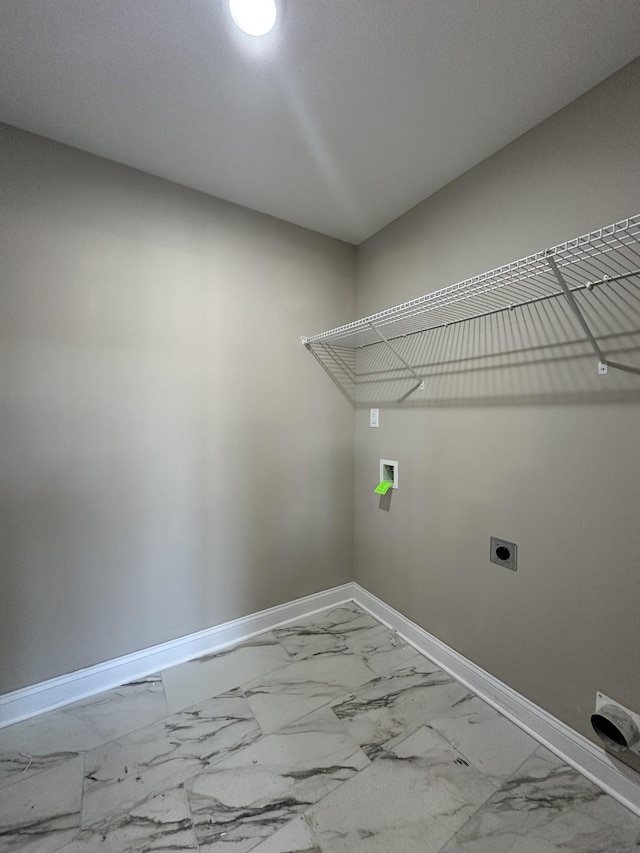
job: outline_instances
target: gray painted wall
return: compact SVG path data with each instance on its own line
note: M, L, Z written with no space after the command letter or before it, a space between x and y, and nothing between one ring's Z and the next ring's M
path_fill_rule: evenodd
M353 411L298 341L300 337L354 316L354 248L5 126L0 128L0 366L0 693L208 627L351 579L352 571Z
M640 378L620 374L597 378L594 358L554 358L545 364L468 373L451 379L427 405L381 408L381 428L369 429L366 408L356 413L355 538L355 580L485 669L589 737L589 719L597 688L633 709L640 710L638 609L640 604ZM358 261L358 317L375 312L640 211L640 64L639 60L394 222L359 248ZM490 534L514 541L519 545L519 572L512 573L488 562ZM374 494L380 456L400 461L400 487L388 503ZM542 336L553 317L541 312L526 321ZM517 324L508 333L517 338Z
M0 693L219 623L351 579L353 522L353 411L298 341L298 336L331 327L354 317L355 251L348 246L7 127L0 127L0 247L3 279L0 289ZM629 376L595 377L593 359L554 359L552 364L496 368L445 382L427 405L382 408L380 430L367 429L367 411L356 411L355 576L359 582L498 677L586 734L596 688L639 710L637 608L640 597L640 475L638 382ZM356 255L359 317L638 211L640 195L640 63L636 63L417 207L361 247ZM385 505L373 494L380 456L400 459L402 486ZM520 550L517 575L487 563L489 534L517 540ZM529 318L543 336L546 316Z

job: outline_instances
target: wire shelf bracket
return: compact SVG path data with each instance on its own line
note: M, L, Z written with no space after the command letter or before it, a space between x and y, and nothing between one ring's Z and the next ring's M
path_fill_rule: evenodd
M417 388L424 391L425 385L425 381L409 364L390 343L380 331L380 330L371 323L371 327L385 345L408 370L416 378L418 383Z
M608 366L606 358L594 336L584 315L580 309L574 296L557 266L553 257L549 254L548 262L563 291L565 297L570 307L584 331L593 349L599 358L598 369L599 376L608 374Z

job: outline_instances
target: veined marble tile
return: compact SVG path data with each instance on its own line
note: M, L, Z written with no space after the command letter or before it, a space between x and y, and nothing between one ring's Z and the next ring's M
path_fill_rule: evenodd
M306 660L316 657L336 656L349 651L346 641L343 637L337 636L313 626L307 629L297 626L295 631L288 633L289 629L276 629L275 634L280 635L279 639L283 647L294 661Z
M324 853L437 853L447 841L496 790L495 786L473 767L463 762L458 764L459 754L435 732L423 726L380 757L366 769L304 813Z
M324 708L274 734L268 735L189 782L190 802L200 849L213 853L245 853L283 827L305 807L317 801L367 765L368 759L347 733L344 727L328 708Z
M556 851L583 853L630 853L640 831L640 820L584 777L565 764L544 748L540 748L516 773L455 835L444 847L442 853L508 853L549 853Z
M76 839L62 849L59 853L95 853L98 849L102 853L145 853L149 851L187 851L198 850L186 792L183 788L176 788L156 795L146 800L130 811L112 817L80 831Z
M465 688L421 655L412 659L408 664L370 682L344 700L332 704L333 711L343 721L354 740L360 744L367 755L372 759L387 747L390 741L410 733L470 695Z
M81 752L93 748L165 717L168 713L161 676L154 675L57 710L43 714L0 730L0 787L62 763Z
M111 814L121 812L159 792L176 786L192 775L220 761L231 753L248 745L261 735L259 727L239 690L235 690L183 711L86 754L82 825L86 827Z
M162 675L170 713L182 710L211 697L232 689L247 681L267 674L291 662L291 658L271 632L238 646L212 655L208 655L165 670Z
M347 653L334 656L312 658L291 663L267 676L243 685L242 690L264 733L273 732L286 724L307 714L334 699L348 693L373 678L374 674L359 657Z
M299 817L253 849L252 853L322 853L321 848L315 843L310 829L304 817Z
M319 614L315 614L289 626L274 630L275 635L294 660L303 660L318 656L336 655L349 650L349 642L355 641L357 637L369 635L383 627L379 622L353 605L347 604Z
M378 675L384 675L393 669L408 663L418 656L418 652L397 634L391 631L383 625L378 625L378 628L370 631L364 631L347 640L347 646L352 653L359 655L370 668Z
M276 633L283 644L295 659L302 659L314 656L350 652L359 656L378 674L383 674L413 657L418 653L397 635L375 619L355 606L346 605L332 610L306 625L302 624L291 626Z
M499 785L510 777L539 747L539 743L478 697L469 694L442 715L429 721L428 725L439 733L470 762Z
M348 622L363 615L364 611L352 601L350 601L303 617L298 621L289 625L284 626L284 630L301 626L323 625L326 629L335 625Z
M0 800L0 852L15 851L22 853L52 853L72 839L79 827L82 786L82 758L75 757L58 766L45 770L32 777L4 788Z
M324 626L334 634L341 634L347 638L353 639L355 635L370 628L376 628L380 626L380 622L354 604L351 603L334 608L323 613L321 621Z

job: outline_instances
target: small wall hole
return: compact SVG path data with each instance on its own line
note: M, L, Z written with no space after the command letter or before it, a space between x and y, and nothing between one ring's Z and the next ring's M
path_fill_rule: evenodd
M513 571L517 571L517 545L512 542L491 536L489 558L490 562Z

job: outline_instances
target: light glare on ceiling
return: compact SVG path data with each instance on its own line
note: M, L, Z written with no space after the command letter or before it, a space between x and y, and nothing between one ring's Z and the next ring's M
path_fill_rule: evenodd
M275 0L229 0L229 6L231 14L238 27L248 34L254 36L261 36L267 34L275 24L277 13Z

